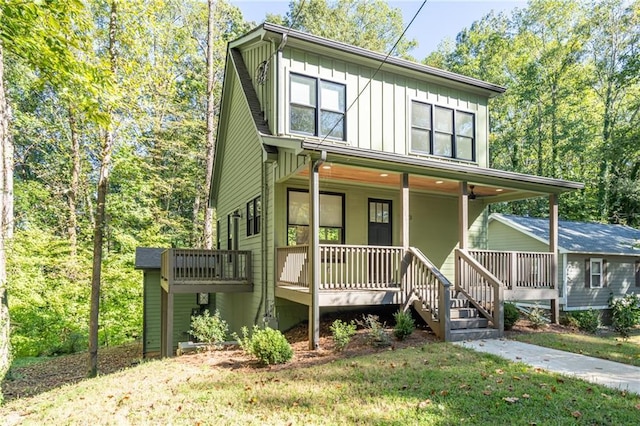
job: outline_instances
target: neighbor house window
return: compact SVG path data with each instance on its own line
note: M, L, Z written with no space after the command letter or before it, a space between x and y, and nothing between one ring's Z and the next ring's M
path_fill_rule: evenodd
M260 233L261 202L261 197L257 197L247 203L246 210L246 232L247 236L256 235Z
M298 133L341 140L345 140L345 85L296 74L290 74L290 129L292 133Z
M475 161L475 118L474 114L449 108L442 107L412 100L411 109L411 152L471 161Z
M590 287L593 288L602 288L604 281L604 275L603 260L599 258L591 258L589 261L590 266L588 271Z
M320 243L325 244L337 244L344 243L344 195L332 193L321 193L319 197L320 211L320 228L319 235ZM309 195L308 191L288 190L288 212L287 245L293 245L308 244L310 239L309 220Z

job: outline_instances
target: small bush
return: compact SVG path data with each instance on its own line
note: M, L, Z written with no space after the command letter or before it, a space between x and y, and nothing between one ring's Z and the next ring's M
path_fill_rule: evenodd
M594 334L597 330L600 325L600 313L594 309L590 309L585 311L578 311L570 313L568 316L574 319L577 324L577 328L582 331Z
M242 339L236 333L234 335L242 349L247 353L253 356L266 365L287 363L293 356L293 349L285 337L280 331L272 329L268 327L261 329L255 325L250 336L247 327L242 327Z
M335 350L339 352L342 351L351 340L351 339L356 332L356 324L352 321L349 323L344 322L339 319L337 319L331 324L330 328L334 342L335 346Z
M520 313L515 304L506 302L508 303L504 303L504 308L503 312L504 318L504 330L511 330L520 317Z
M396 322L394 329L394 333L395 337L399 340L403 340L407 337L411 335L415 329L415 322L411 315L411 313L400 310L393 314L394 319Z
M363 321L356 321L358 325L362 327L366 330L367 336L369 343L375 346L387 346L391 344L389 335L385 329L386 324L380 323L378 315L367 314L369 315L363 315Z
M225 340L228 332L228 324L220 316L220 314L217 310L212 317L207 309L200 315L195 315L191 317L191 330L188 332L199 341L211 345L215 345Z
M612 312L612 323L614 328L623 338L627 338L632 328L636 326L640 321L640 297L636 295L630 294L620 298L611 298L609 302Z
M560 317L560 324L574 329L579 329L580 325L578 320L573 314L569 313L568 313Z
M527 318L530 322L532 328L537 329L545 327L547 324L546 318L543 309L537 306L531 309L527 315Z

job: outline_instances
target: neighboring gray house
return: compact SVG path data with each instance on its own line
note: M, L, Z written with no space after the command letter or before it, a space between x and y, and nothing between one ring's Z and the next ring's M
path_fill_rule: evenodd
M640 293L640 230L628 226L594 223L558 221L558 246L559 266L558 270L559 298L561 309L565 311L593 309L607 309L610 296L620 297L630 293ZM499 214L493 213L489 219L489 250L536 251L547 251L549 246L549 232L548 219Z

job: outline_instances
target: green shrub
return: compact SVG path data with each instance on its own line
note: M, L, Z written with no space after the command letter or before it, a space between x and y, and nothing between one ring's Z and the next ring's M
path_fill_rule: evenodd
M196 338L198 341L212 345L218 344L226 339L228 329L228 325L226 321L220 317L220 314L217 310L213 316L210 315L209 310L205 310L201 315L195 315L191 317L191 327L189 334Z
M608 301L612 311L612 323L614 328L622 337L627 338L632 328L640 323L640 297L636 295L630 294L620 298L612 298Z
M402 311L400 310L393 314L394 319L396 322L394 329L394 333L395 337L399 340L403 340L407 337L411 335L415 329L415 322L411 315L410 311Z
M285 337L280 331L272 329L268 327L262 329L254 325L253 330L249 337L248 327L242 327L242 339L236 334L233 335L238 341L241 348L247 353L253 356L265 365L287 363L293 356L293 349Z
M577 324L578 329L592 334L596 333L597 330L600 325L600 312L593 309L590 309L585 311L581 311L571 312L568 316L574 319Z
M378 315L367 314L369 315L363 315L362 321L356 321L358 325L359 325L365 329L369 343L375 346L387 346L391 344L389 335L385 329L386 324L380 323Z
M574 329L578 329L580 328L580 324L577 318L571 313L568 313L560 317L560 324Z
M545 327L547 325L547 321L543 309L537 306L531 309L527 315L527 318L530 322L532 328L537 329Z
M520 317L520 313L515 304L506 302L508 303L504 303L504 308L503 312L504 318L504 330L511 330Z
M349 323L344 322L339 319L337 319L331 324L330 328L334 342L335 350L339 352L342 351L351 340L351 339L356 332L356 324L352 321Z

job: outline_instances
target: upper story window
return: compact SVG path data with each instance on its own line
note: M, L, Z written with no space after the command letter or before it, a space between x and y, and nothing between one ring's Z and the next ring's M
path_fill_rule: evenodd
M475 131L474 114L457 110L416 101L412 101L411 110L411 152L428 154L437 156L470 161L475 161Z
M294 74L290 74L290 129L292 133L298 133L341 140L345 140L345 85L310 77Z

